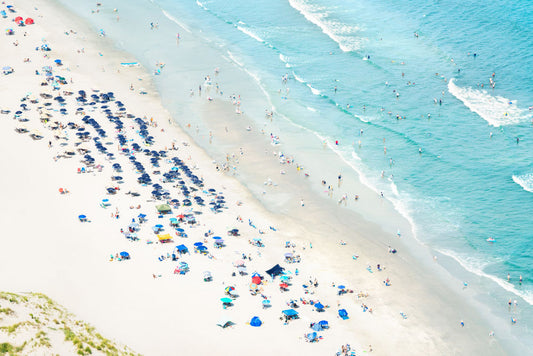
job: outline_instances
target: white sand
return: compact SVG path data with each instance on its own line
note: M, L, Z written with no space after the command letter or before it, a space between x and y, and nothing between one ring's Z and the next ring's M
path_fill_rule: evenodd
M314 354L318 355L333 354L344 344L349 343L359 354L371 345L375 354L502 354L500 346L480 324L476 312L460 305L460 299L422 271L408 254L393 256L370 239L375 234L383 234L380 228L359 218L355 221L358 231L353 233L347 246L340 246L338 236L345 236L336 221L352 221L354 215L331 204L326 220L322 222L324 208L310 202L296 220L266 211L236 179L216 171L211 159L178 128L169 125L170 116L162 106L147 73L140 68L120 67L119 62L135 62L133 58L114 50L105 39L95 37L85 25L72 16L61 16L60 9L42 1L29 4L16 0L17 15L34 17L36 24L22 28L14 27L16 35L2 37L2 64L14 67L15 73L1 77L2 105L10 108L11 114L0 116L0 165L4 168L0 177L0 192L4 205L1 215L0 284L2 289L17 292L39 291L49 295L112 338L143 354L202 354L237 355L277 353L287 355ZM90 96L92 87L112 92L135 117L153 117L159 126L149 128L157 143L149 149L163 150L175 144L178 150L169 152L169 157L178 156L205 182L205 186L224 193L228 208L216 215L207 207L192 206L200 211L198 227L185 227L188 238L177 238L168 224L168 216L158 218L151 196L152 188L140 186L127 156L119 154L115 130L99 109L85 113L99 121L112 144L106 146L117 158L111 162L95 149L93 140L83 145L104 169L78 175L77 169L83 166L80 155L55 161L53 157L75 147L75 130L66 129L69 140L55 140L57 134L39 121L40 92L59 94L39 85L44 77L35 75L35 70L52 63L57 57L65 64L54 68L54 73L74 82L60 88L76 93L83 88ZM281 293L278 288L279 276L273 283L268 275L262 293L271 300L272 308L262 309L260 296L251 296L248 289L254 270L265 276L265 270L282 261L285 253L294 250L283 248L288 239L296 244L295 253L302 256L302 263L281 265L294 273L289 292ZM321 314L300 303L300 319L285 325L279 318L289 299L315 299L331 307ZM177 262L157 260L183 242L192 253L183 257L192 270L185 275L173 275ZM214 259L192 252L194 242L202 241L208 229L225 239L227 247L215 250L210 236L207 245ZM119 231L141 212L149 216L139 233L140 241L130 242ZM82 115L73 115L78 107L73 96L65 96L68 116L51 110L52 121L81 123ZM330 322L330 329L318 333L324 338L316 343L305 343L303 335L312 331L308 324L324 319ZM22 114L30 120L22 124L13 118L21 98L30 92L39 98L39 104L27 104L30 109ZM167 244L147 244L147 240L156 240L151 227L160 222L174 237L174 242ZM246 260L249 276L231 276L233 264L243 253L252 255L252 262ZM223 310L220 300L227 285L235 286L239 296L232 307ZM224 108L224 103L210 103L215 105L197 109L223 116L233 114L233 107ZM45 138L36 141L15 131L21 124L39 131ZM124 184L114 184L109 177L114 175L111 165L117 162L123 166ZM142 145L130 119L123 118L127 137ZM308 282L309 275L321 282L312 295L305 294L301 285ZM109 255L128 250L132 257L129 261L109 261ZM44 37L51 48L50 59L35 49ZM160 176L154 175L147 156L136 154L155 182ZM332 282L345 285L356 293L338 296ZM236 324L223 330L215 323L225 315ZM183 197L174 184L160 183L182 202ZM337 303L348 311L350 319L343 321L337 317ZM257 329L246 324L255 315L265 323ZM267 247L255 248L247 240L261 237ZM226 231L234 227L241 229L241 237L228 237ZM130 83L146 88L148 95L129 90ZM105 187L120 186L117 195L107 196ZM203 282L202 275L208 269L214 276L213 282ZM168 171L172 166L162 159L160 172ZM99 203L107 197L112 205L105 210ZM91 222L79 223L78 214L86 214ZM377 273L375 263L382 263L387 270ZM140 192L140 198L124 194L131 190ZM173 210L172 217L188 209L181 207ZM356 298L359 290L369 294L368 298ZM386 288L382 281L391 277L392 285ZM61 186L71 193L62 195L57 192ZM263 169L278 169L265 161ZM374 310L362 312L362 302ZM120 219L110 218L118 207ZM360 257L356 262L351 257L355 250ZM56 101L49 100L56 110L60 107ZM208 203L211 196L199 192ZM373 274L366 270L367 264L372 264ZM465 319L465 328L458 326L461 319ZM409 318L403 319L399 312L405 312ZM247 224L250 218L258 229ZM3 18L5 27L13 24ZM357 239L353 236L365 236L369 239ZM94 130L85 125L93 137ZM294 276L295 267L301 274Z

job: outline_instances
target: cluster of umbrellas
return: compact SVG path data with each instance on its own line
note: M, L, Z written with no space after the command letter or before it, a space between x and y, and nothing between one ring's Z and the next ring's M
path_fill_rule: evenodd
M202 244L204 243L202 242L198 242L194 243L194 248L199 252L203 253L207 253L208 248Z
M26 20L24 20L21 16L17 16L16 18L15 16L14 22L18 24L20 26L29 25L34 24L34 20L31 18L26 18Z
M100 125L95 119L90 117L91 116L85 116L81 121L91 126L95 129L99 136L103 138L107 137L105 130L102 129ZM81 109L80 107L78 110Z

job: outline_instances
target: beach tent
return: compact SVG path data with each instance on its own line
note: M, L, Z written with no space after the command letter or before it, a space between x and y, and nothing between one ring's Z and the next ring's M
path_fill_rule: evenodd
M275 265L275 266L265 272L268 274L272 277L274 277L283 273L284 269L283 267L282 267L278 264Z
M324 320L322 320L317 323L324 329L325 329L329 328L329 324L328 321Z
M339 309L338 311L339 317L340 317L344 320L349 319L347 311L344 309Z
M28 25L34 24L34 20L32 18L28 18L25 20L25 24Z
M167 242L172 240L172 238L170 234L165 234L163 235L157 235L160 242Z
M254 327L258 327L262 325L262 321L258 318L260 317L255 316L251 319L250 324L250 325Z
M188 248L184 245L183 244L181 245L176 246L177 249L179 253L184 253L188 252Z
M161 205L157 205L156 208L158 212L163 214L170 213L171 211L171 207L167 204L159 204Z
M286 309L288 310L283 310L282 312L286 319L298 318L298 312L296 310L292 309Z

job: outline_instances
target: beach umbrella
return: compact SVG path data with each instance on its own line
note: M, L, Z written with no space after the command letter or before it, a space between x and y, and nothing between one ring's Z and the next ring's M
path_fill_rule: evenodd
M207 250L207 247L202 245L203 246L199 246L196 248L200 251L204 251Z
M229 293L234 290L236 289L232 286L229 286L225 288L225 292L228 293Z
M245 264L243 260L238 260L234 262L234 265L237 266L244 266L244 264Z
M195 247L203 246L203 243L201 242L197 242L195 243L194 244Z
M324 320L322 320L317 323L319 324L323 327L321 328L328 328L329 326L329 325L328 321Z
M317 334L318 333L315 332L307 334L307 339L311 342L312 342L317 338Z
M128 252L124 251L122 251L121 253L120 251L120 256L124 258L129 258L130 256Z
M319 323L314 323L312 327L311 328L315 331L322 331L323 329L322 325Z
M258 276L254 276L256 277L252 277L252 283L257 285L261 284L261 278Z
M281 283L279 284L280 288L288 288L288 284L286 283Z
M254 327L258 327L262 325L262 321L258 318L260 317L255 316L251 319L250 324L250 325Z
M220 299L224 304L228 304L232 303L233 300L231 298L225 297Z
M349 318L348 315L347 311L344 309L339 309L338 311L339 317L340 317L344 320L348 319Z
M324 305L319 302L314 305L317 311L319 311L323 309L324 309Z
M25 20L25 24L28 25L34 24L34 20L32 18L28 18Z
M293 256L293 254L291 253L285 253L284 257L285 256L287 258L292 258Z
M24 19L20 16L16 16L18 17L15 17L14 21L17 22L21 21L22 20Z
M347 288L343 285L339 285L338 288L338 289L342 289L340 290Z
M271 304L270 300L266 299L265 298L262 302L263 306L270 306L270 302Z
M213 239L216 240L220 240L223 239L219 236L214 236Z

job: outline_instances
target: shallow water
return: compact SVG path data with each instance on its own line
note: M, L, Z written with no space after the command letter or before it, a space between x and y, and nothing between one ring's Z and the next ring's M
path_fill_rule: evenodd
M340 3L329 0L282 0L249 2L152 0L133 2L106 1L99 15L89 15L94 5L79 1L64 2L108 34L152 71L156 61L164 61L163 75L155 78L163 97L176 114L185 109L172 105L170 97L185 95L200 84L213 59L199 56L192 71L180 72L179 45L173 46L177 32L182 37L199 36L229 62L249 75L248 80L233 85L223 96L234 90L243 95L245 110L260 123L264 118L264 99L246 98L246 86L258 85L274 110L280 132L292 137L290 148L303 158L312 156L315 148L308 145L307 135L298 136L301 128L322 140L346 162L345 171L357 171L364 182L377 192L383 192L399 212L411 222L416 239L455 260L463 268L481 278L480 284L495 302L504 304L510 296L523 298L519 319L524 330L533 323L533 218L533 181L532 98L533 36L529 30L533 24L533 9L527 1L503 1L486 3L443 1L430 3L422 1L400 2L347 0ZM112 8L119 8L120 22L116 21ZM158 28L150 31L150 22L158 23ZM487 237L495 237L495 243L486 242ZM524 283L517 283L521 274Z

